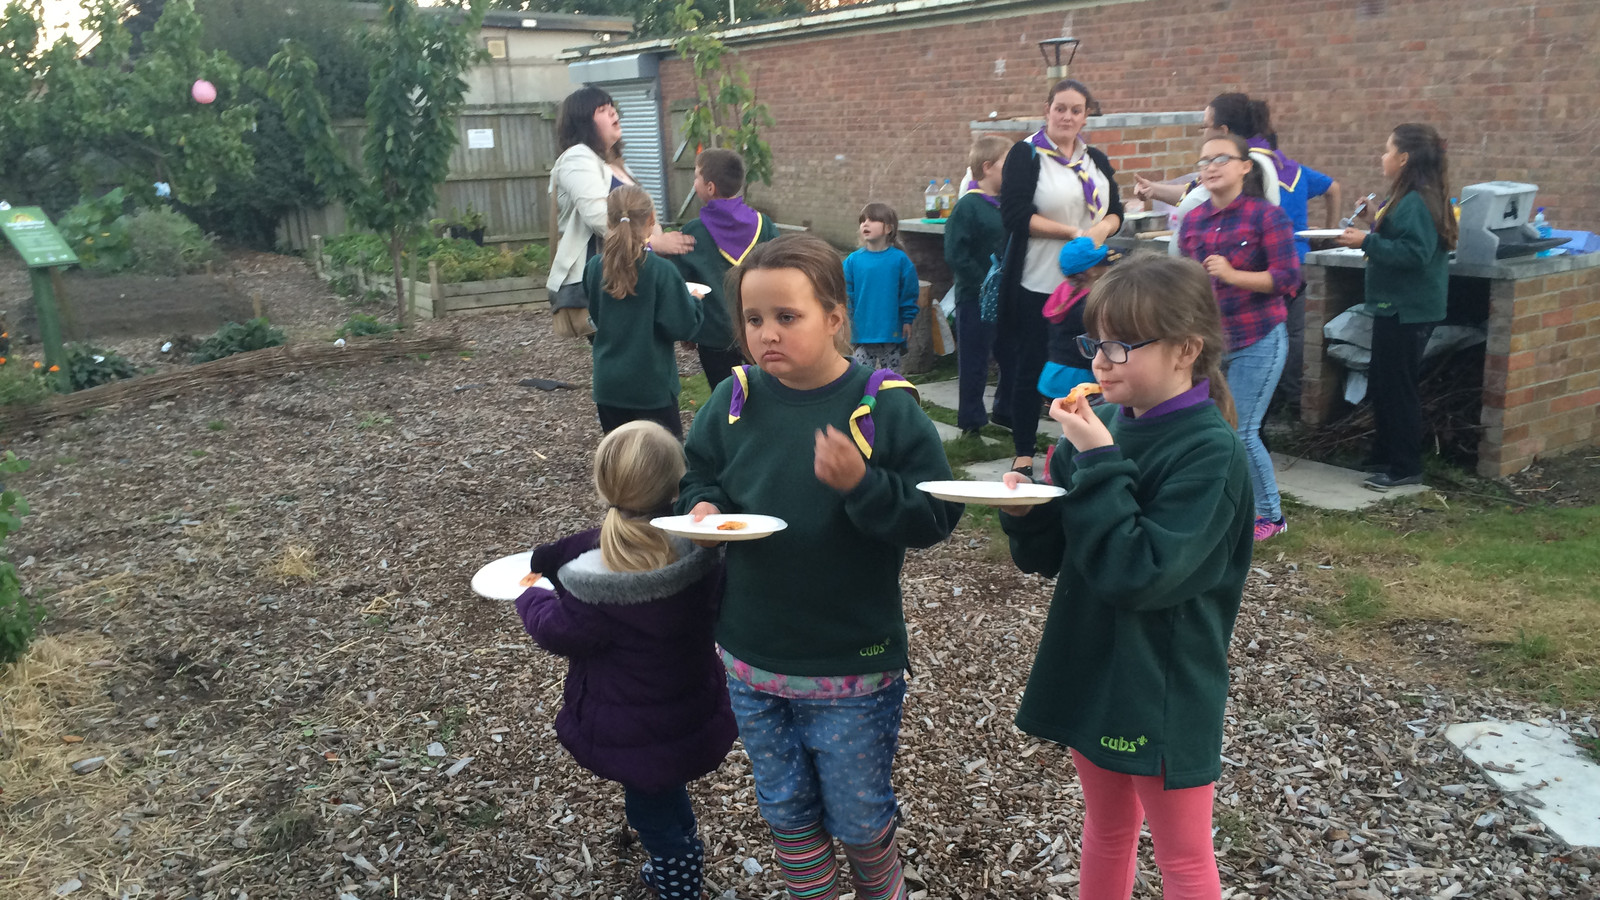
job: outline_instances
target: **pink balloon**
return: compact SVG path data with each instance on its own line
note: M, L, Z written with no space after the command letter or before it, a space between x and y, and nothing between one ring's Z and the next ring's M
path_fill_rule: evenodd
M215 86L207 80L202 79L194 82L191 92L193 99L202 104L211 104L217 97L217 92Z

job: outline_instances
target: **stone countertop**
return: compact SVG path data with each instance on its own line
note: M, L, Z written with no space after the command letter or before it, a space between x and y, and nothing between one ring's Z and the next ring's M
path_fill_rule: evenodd
M944 235L945 225L943 221L935 223L924 222L919 219L902 219L898 225L900 232L939 235Z
M1483 278L1497 280L1522 280L1542 277L1600 266L1600 252L1580 255L1563 255L1548 257L1525 257L1498 261L1492 264L1463 263L1452 260L1449 271L1451 276ZM1354 249L1338 248L1307 253L1304 264L1344 268L1365 268L1366 259L1364 254Z

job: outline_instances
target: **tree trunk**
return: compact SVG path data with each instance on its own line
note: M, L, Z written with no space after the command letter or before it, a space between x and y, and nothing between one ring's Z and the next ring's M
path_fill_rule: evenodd
M406 296L403 286L402 257L404 242L404 232L400 229L393 229L390 234L389 247L393 269L393 273L397 310L397 323L399 328L404 329L407 321Z

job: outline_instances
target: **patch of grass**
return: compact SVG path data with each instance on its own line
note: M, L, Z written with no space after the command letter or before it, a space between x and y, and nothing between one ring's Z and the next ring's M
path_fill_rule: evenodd
M393 417L377 412L368 412L363 414L357 423L357 428L363 430L387 426L393 423Z
M495 804L481 804L471 809L463 818L465 824L475 829L482 829L494 827L503 818L503 812L501 807Z
M1257 824L1249 812L1228 807L1219 807L1216 812L1214 822L1216 829L1215 840L1219 848L1230 848L1241 849L1249 848L1255 840Z
M1600 763L1600 738L1578 735L1573 738L1578 747L1595 762Z
M1002 529L1000 517L1002 513L996 508L987 506L968 505L957 530L957 535L963 535L968 539L979 538L984 558L992 562L1009 564L1011 560L1009 539ZM966 478L966 473L958 470L956 478Z
M189 454L195 458L202 458L208 455L208 451L201 449L192 449Z
M315 838L317 833L317 818L314 813L301 809L287 809L273 816L263 828L263 846L274 855L292 852Z
M283 581L299 580L310 581L314 579L317 573L312 564L316 553L308 548L291 545L286 547L283 553L273 564L270 570L271 574Z
M930 402L925 401L920 404L931 420L954 427L959 427L957 412ZM1012 440L1011 431L993 425L985 425L979 431L979 435L986 439L999 442L1009 451ZM1059 429L1054 428L1048 431L1043 429L1037 434L1035 445L1038 453L1044 453L1053 445L1059 435Z
M680 410L693 412L698 410L709 398L711 391L704 373L700 373L686 379L681 379L681 386L678 401L678 406Z
M936 356L933 368L926 372L918 374L906 376L907 380L915 384L952 380L957 379L959 375L958 358L954 352L943 356Z
M1265 548L1284 561L1297 561L1313 582L1336 596L1332 603L1317 603L1307 611L1331 627L1383 626L1400 621L1451 621L1461 623L1465 636L1483 650L1483 659L1462 660L1465 667L1479 666L1498 684L1564 703L1600 698L1600 579L1594 578L1595 560L1600 558L1600 507L1524 507L1492 501L1475 489L1468 495L1418 495L1358 513L1297 509L1289 515L1295 527Z
M459 734L460 728L467 718L467 711L465 707L455 706L444 710L440 717L439 732L439 740L447 745L454 741Z
M387 630L388 625L388 621L384 616L374 614L366 617L364 621L367 626L379 630Z
M943 442L945 454L952 467L977 462L982 462L1011 457L1011 448L1008 441L1003 444L986 440L981 434L976 436L963 436Z
M219 419L208 421L207 428L213 432L220 432L228 430L232 427L227 421Z

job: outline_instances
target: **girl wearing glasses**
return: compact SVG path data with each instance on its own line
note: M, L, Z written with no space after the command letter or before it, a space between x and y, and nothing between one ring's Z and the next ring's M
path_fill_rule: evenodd
M1095 408L1082 399L1055 401L1049 413L1063 428L1063 439L1050 463L1051 480L1068 492L1043 506L1006 508L1001 520L1019 569L1059 579L1016 723L1024 732L1070 747L1085 801L1080 874L1082 900L1127 900L1132 890L1141 824L1148 821L1166 898L1218 900L1221 886L1211 841L1213 783L1218 777L1228 681L1227 652L1251 559L1253 506L1246 453L1234 430L1234 403L1221 372L1224 338L1208 276L1194 261L1146 254L1125 259L1100 278L1087 299L1081 345L1108 402Z
M1202 184L1210 191L1210 198L1189 214L1179 238L1182 254L1201 263L1211 278L1228 347L1224 370L1238 407L1238 432L1249 457L1256 511L1255 540L1263 542L1286 529L1272 460L1260 437L1261 424L1287 358L1287 301L1303 282L1289 215L1262 197L1262 171L1244 138L1231 134L1205 141L1197 170Z

